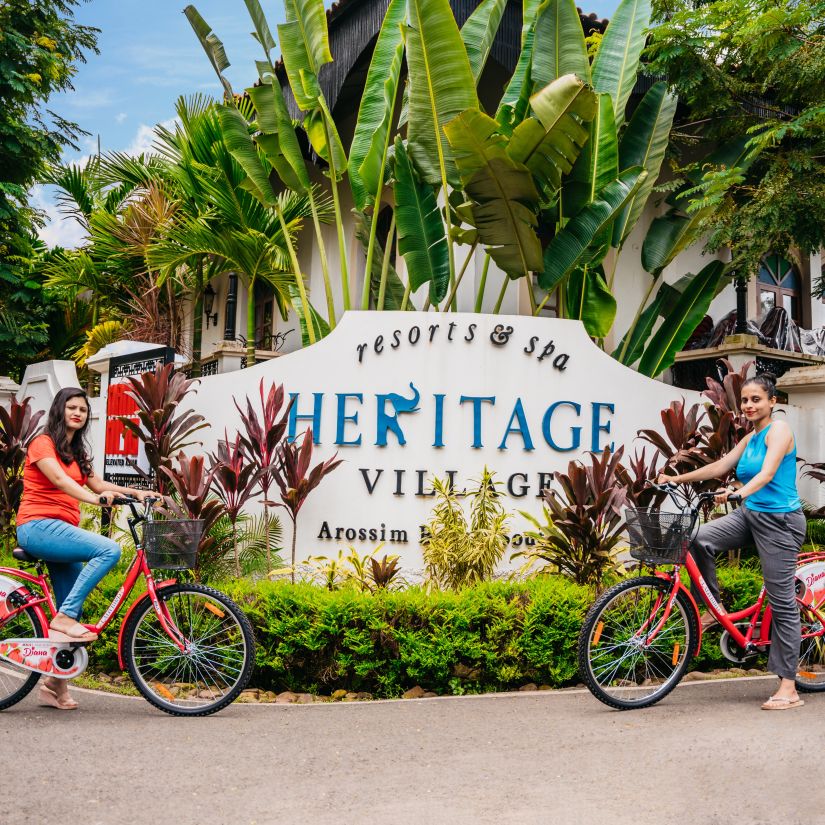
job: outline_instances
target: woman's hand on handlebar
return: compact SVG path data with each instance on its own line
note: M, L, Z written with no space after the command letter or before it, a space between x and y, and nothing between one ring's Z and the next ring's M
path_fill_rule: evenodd
M728 501L735 502L741 502L741 497L733 486L729 485L726 487L716 491L714 495L714 502L718 505L726 504Z
M101 506L109 507L113 506L114 500L120 496L112 491L104 491L98 495L98 501Z
M671 476L661 472L657 477L656 483L660 485L674 484L678 483L679 476Z

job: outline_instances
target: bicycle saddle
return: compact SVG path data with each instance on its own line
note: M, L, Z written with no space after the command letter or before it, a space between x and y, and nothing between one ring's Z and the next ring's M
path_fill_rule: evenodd
M28 554L24 549L18 547L13 549L12 554L15 560L24 564L35 564L40 560Z

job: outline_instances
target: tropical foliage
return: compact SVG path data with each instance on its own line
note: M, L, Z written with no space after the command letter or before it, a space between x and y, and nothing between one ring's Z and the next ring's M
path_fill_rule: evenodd
M613 289L617 263L653 192L665 157L677 101L662 81L653 84L631 112L629 107L650 22L650 0L623 0L591 58L573 0L525 2L520 60L494 114L482 110L476 90L502 15L504 0L482 2L460 30L447 0L391 0L373 51L348 158L317 77L321 67L332 60L322 0L286 3L287 23L277 27L288 89L301 114L297 128L290 118L282 82L271 61L276 42L257 0L246 0L265 59L257 62L258 84L245 90L255 109L244 110L223 73L229 63L220 40L192 6L185 11L226 91L220 117L232 152L247 174L246 187L271 208L281 188L306 193L309 179L301 137L324 162L335 209L341 277L341 308L349 309L355 282L344 252L346 230L340 212L341 189L348 185L355 208L355 234L366 246L361 308L410 309L414 297L426 286L425 307L454 309L460 283L477 251L484 253L483 275L474 299L477 312L488 304L484 296L490 260L505 274L494 308L497 312L511 281L522 283L534 314L552 300L560 316L581 319L595 340L610 335L618 309ZM702 223L678 201L664 223L653 223L642 260L651 284L615 357L654 376L670 365L721 286L724 266L717 262L673 285L664 285L661 273L680 251L698 238ZM324 238L315 232L323 270L329 327L335 326L336 310ZM740 155L733 150L704 160L707 173L726 171ZM395 234L407 272L406 285L388 261ZM386 204L393 209L389 237L378 239L379 213ZM709 185L700 180L681 188L701 192ZM455 260L462 245L469 248L460 268ZM308 324L308 337L324 332L316 323ZM301 316L306 317L305 295L298 293Z
M61 117L48 107L50 98L61 91L71 90L78 63L84 62L88 54L96 52L97 30L77 23L73 17L80 0L8 0L0 5L0 190L0 361L3 373L18 377L22 366L50 349L50 328L60 322L59 311L43 293L37 278L32 278L31 269L44 251L35 236L43 217L31 204L29 189L40 179L47 163L57 161L64 148L73 147L83 132L77 125Z
M432 478L434 505L421 543L427 581L432 586L444 589L456 589L490 579L503 556L509 542L507 532L509 517L500 501L501 495L493 473L485 467L473 488L466 492L457 492L449 479ZM462 499L469 501L469 518L465 512Z
M686 116L677 131L677 146L691 149L684 154L685 177L714 182L703 191L689 194L690 210L696 215L707 206L713 207L704 222L712 248L730 247L735 269L746 276L756 274L762 255L796 250L810 255L825 244L825 40L825 4L820 0L714 0L690 4L677 0L654 0L654 22L648 54L652 71L666 75L686 106ZM696 147L722 143L745 135L747 152L757 156L749 167L732 169L722 176L687 161L696 155Z

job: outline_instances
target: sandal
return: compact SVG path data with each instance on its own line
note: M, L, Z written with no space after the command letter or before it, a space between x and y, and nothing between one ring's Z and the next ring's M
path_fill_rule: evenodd
M717 618L709 612L703 611L700 615L700 624L703 632L711 628L719 623Z
M88 628L78 622L63 614L58 614L51 622L49 630L49 638L56 641L86 643L95 641L98 637L96 633L88 630ZM56 627L54 622L59 619L62 626Z
M53 707L59 710L74 710L78 708L78 703L68 695L59 698L56 691L44 684L40 686L39 699L41 705Z
M773 710L785 710L803 706L806 703L798 697L795 699L784 697L771 696L766 702L762 704L761 709L770 711Z

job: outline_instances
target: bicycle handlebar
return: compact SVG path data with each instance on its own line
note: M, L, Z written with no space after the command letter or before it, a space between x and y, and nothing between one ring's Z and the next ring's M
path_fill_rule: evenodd
M682 492L677 484L669 482L664 484L660 484L650 481L648 486L667 494L678 503L678 499L682 499L686 503L690 503L686 496ZM716 498L717 492L704 492L698 494L696 501L697 505L705 501L710 501ZM742 496L737 493L731 493L727 500L733 503L742 503Z

